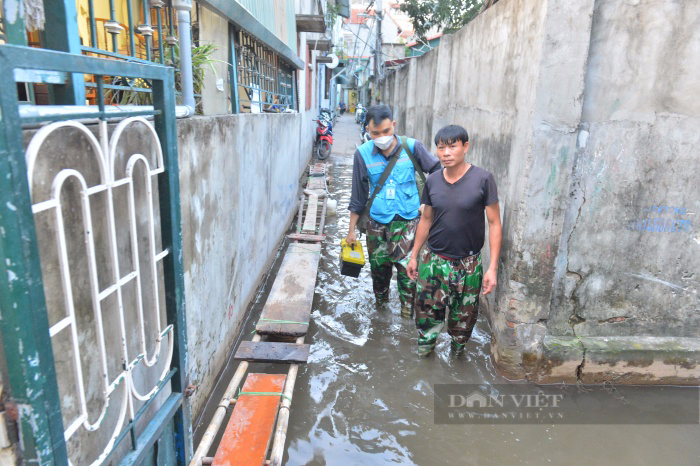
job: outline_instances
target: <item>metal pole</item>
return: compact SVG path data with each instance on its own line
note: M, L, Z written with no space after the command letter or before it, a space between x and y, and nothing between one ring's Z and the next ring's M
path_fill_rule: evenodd
M159 60L161 64L165 63L164 51L163 42L163 25L162 12L162 8L157 8L157 15L158 37Z
M376 0L375 14L377 19L377 30L376 39L377 39L375 51L375 81L374 90L375 98L378 93L382 70L382 39L381 34L383 14L382 0Z
M129 48L130 56L135 58L135 38L133 17L133 13L132 0L127 0L127 8L129 28Z
M190 13L192 6L192 0L173 0L173 6L177 11L180 59L181 81L183 100L183 105L188 107L190 117L195 114L195 103L193 85L193 78L191 48L191 32Z
M239 54L236 49L237 37L238 33L232 24L229 24L229 55L230 69L229 67L230 75L230 88L232 107L232 113L236 114L240 113L239 92L238 65L240 59Z
M114 22L116 22L116 12L114 2L114 0L110 0L109 4L110 10L110 20ZM112 38L113 52L115 53L119 53L118 47L118 43L117 34L112 34Z
M76 2L66 1L51 1L45 3L45 12L46 20L44 34L47 48L77 55L82 55L80 40ZM64 84L56 84L52 85L55 104L72 105L85 105L85 86L84 73L71 73L69 81ZM19 2L4 1L4 6L6 10ZM12 28L8 27L8 38L12 39L9 34ZM21 22L19 17L16 24ZM11 15L11 21L15 15ZM7 15L4 21L8 21Z

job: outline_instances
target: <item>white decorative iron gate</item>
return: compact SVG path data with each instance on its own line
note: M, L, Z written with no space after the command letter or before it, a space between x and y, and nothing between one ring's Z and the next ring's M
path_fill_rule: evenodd
M0 302L3 312L0 322L13 398L17 400L25 459L47 464L100 464L119 455L123 463L140 463L153 454L162 462L185 464L191 453L189 406L184 402L186 342L175 122L174 71L162 66L129 63L12 46L0 46L0 80L12 83L15 69L93 74L96 78L101 102L103 76L126 76L150 80L153 90L154 109L115 113L106 111L103 104L88 116L99 118L98 124L89 126L71 119L76 115L57 112L23 118L18 108L16 89L9 85L0 87L0 173L8 173L0 181L0 250L5 258L0 274L7 283L0 283ZM25 152L22 141L22 124L53 121L33 134ZM118 117L121 121L110 128L106 120Z

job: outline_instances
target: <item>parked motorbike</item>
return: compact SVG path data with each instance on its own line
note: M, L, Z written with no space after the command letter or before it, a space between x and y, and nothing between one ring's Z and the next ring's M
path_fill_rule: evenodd
M324 119L329 122L331 122L331 126L334 124L336 119L337 115L335 112L331 112L331 110L327 108L321 108L320 111L318 119Z
M325 160L330 154L333 141L332 125L330 112L325 112L323 108L317 120L317 129L315 143L315 149L316 155L319 160Z
M362 124L360 123L364 120L364 116L366 112L366 108L361 104L358 104L355 113L355 120L357 124Z
M363 114L361 122L360 121L361 127L361 142L363 143L367 142L372 139L371 138L368 129L367 130L366 114Z

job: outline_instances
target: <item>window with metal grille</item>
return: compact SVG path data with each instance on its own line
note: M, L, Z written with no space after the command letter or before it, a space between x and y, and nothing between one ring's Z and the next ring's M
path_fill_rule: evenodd
M148 1L114 0L110 2L87 0L77 0L78 26L82 54L113 58L136 62L154 62L166 65L178 64L177 54L176 23L171 1L159 0ZM152 101L151 84L148 80L136 80L124 77L117 77L105 83L107 103L113 105L150 105ZM86 99L88 103L95 105L97 83L86 80L86 89Z
M171 0L73 0L75 4L75 16L64 25L70 35L74 35L78 48L71 53L138 63L158 64L179 67L179 56L177 44L177 22ZM152 84L150 80L117 76L103 79L105 105L150 105L152 101ZM49 48L45 42L50 39L36 31L24 30L24 25L16 26L14 34L6 34L7 25L0 19L0 44L7 42L16 45L26 45L38 48ZM47 104L55 103L51 97L50 86L42 83L22 83L18 91L26 103ZM86 104L97 105L97 83L94 76L84 75L84 96ZM4 11L0 0L0 16ZM193 12L193 21L196 13L196 7Z
M238 89L238 108L241 113L283 112L289 110L297 110L295 98L295 70L281 59L279 55L254 37L242 30L236 30L234 36L234 42L236 62L236 74Z

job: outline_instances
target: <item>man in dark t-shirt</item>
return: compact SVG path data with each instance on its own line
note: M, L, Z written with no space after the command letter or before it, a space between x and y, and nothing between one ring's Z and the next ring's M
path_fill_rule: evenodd
M431 174L427 179L422 197L425 207L416 231L415 241L407 271L410 278L417 281L415 306L415 317L419 335L418 344L419 354L427 355L432 352L446 319L453 349L458 354L463 351L477 320L480 291L483 283L484 295L494 291L497 281L497 271L502 235L496 183L491 173L466 162L465 157L469 147L467 131L462 126L451 125L440 129L435 138L439 158L444 168ZM486 274L482 273L480 252L483 246L485 236L484 211L489 224L490 264ZM427 247L420 251L427 239ZM420 252L420 266L417 261Z

